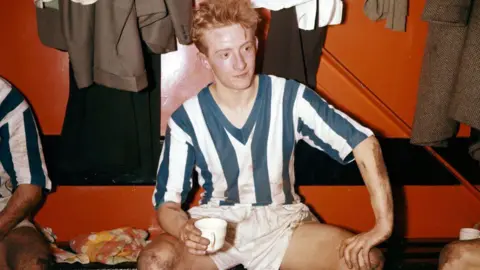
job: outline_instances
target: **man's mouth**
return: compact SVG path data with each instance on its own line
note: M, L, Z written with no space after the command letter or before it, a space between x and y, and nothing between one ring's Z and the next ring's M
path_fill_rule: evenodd
M248 75L248 71L247 73L245 73L238 75L233 76L239 78L240 78L244 77Z

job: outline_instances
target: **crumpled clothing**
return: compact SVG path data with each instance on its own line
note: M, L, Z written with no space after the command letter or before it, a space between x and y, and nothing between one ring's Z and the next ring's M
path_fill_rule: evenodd
M86 235L81 235L76 237L70 241L70 247L78 254L86 254L91 262L97 262L110 265L126 262L136 262L141 251L147 244L146 240L148 236L147 232L143 230L127 227L112 230L93 233Z
M55 258L55 262L58 263L65 263L72 264L78 262L82 264L87 264L89 263L89 259L87 255L85 254L76 254L62 249L57 246L56 241L56 236L53 232L52 229L47 227L42 229L43 233L47 239L50 243L50 249L52 253Z
M71 240L69 244L71 249L75 252L69 252L58 247L55 243L57 238L49 227L42 230L51 244L51 249L57 263L72 263L79 262L83 264L93 263L94 262L111 265L127 262L136 262L141 251L147 244L148 233L144 230L127 227L116 229L103 231L80 235Z

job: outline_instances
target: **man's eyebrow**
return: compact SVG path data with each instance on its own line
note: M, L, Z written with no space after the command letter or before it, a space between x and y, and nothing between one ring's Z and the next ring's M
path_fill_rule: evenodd
M233 49L229 47L227 48L221 49L214 52L214 54L221 52L232 50ZM254 42L250 40L245 42L241 45L239 46L242 47L248 44L250 44Z
M214 52L214 54L216 54L220 52L223 52L231 50L231 48L223 48L225 49L221 49Z

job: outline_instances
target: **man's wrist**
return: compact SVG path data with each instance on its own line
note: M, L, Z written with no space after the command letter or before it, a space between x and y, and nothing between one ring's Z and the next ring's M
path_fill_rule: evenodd
M378 221L377 219L375 226L378 230L388 233L389 235L392 233L393 229L393 221L389 219L379 219Z

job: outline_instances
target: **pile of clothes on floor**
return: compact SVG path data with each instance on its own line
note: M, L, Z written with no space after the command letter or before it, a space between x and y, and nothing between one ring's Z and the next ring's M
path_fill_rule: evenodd
M91 233L77 236L69 241L69 250L60 248L57 244L55 235L51 228L44 228L43 231L45 235L50 242L53 254L57 263L67 263L72 264L77 262L83 264L96 263L100 263L108 265L113 265L128 262L136 262L141 251L147 244L148 232L143 230L129 227L125 227L116 229Z

